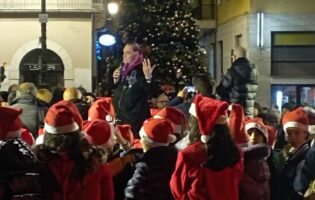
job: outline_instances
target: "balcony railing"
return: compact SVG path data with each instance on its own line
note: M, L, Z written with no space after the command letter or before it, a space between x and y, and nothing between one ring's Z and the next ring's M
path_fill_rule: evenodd
M99 12L103 10L104 8L103 0L46 0L46 7L47 11L82 11ZM41 8L41 0L0 0L0 12L4 12L4 11L8 12L21 11L39 11Z
M215 18L215 13L216 9L215 1L213 0L194 0L192 5L193 7L192 13L194 18L198 19L199 20L214 20Z

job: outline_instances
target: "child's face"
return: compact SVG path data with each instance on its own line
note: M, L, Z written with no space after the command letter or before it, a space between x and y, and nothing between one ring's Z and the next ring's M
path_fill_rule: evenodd
M255 128L251 128L253 129L250 129L247 131L249 135L250 143L253 144L258 144L265 143L265 138L261 132L257 129Z
M305 143L307 138L307 132L300 128L296 127L289 127L291 128L287 128L286 131L288 142L294 147L298 147Z

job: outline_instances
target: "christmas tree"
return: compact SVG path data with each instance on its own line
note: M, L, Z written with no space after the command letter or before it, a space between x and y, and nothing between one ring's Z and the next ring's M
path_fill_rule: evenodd
M131 41L135 41L141 44L145 44L151 46L151 53L150 58L157 67L153 75L164 82L174 81L186 83L190 81L190 77L195 73L207 71L204 65L204 55L202 49L199 44L198 37L200 31L191 13L192 8L190 0L123 0L121 5L119 23L119 34L123 42Z

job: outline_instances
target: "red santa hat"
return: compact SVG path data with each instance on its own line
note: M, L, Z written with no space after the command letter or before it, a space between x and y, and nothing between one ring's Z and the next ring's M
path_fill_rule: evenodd
M20 137L22 132L22 122L19 116L22 112L23 111L19 109L15 109L7 107L0 107L0 140L4 140L11 137Z
M308 131L308 127L309 123L306 112L304 110L302 107L298 107L298 108L294 110L283 115L282 122L283 128L286 133L286 131L287 128L296 127L306 131Z
M111 128L109 123L108 122L104 120L96 119L97 120L88 121L84 121L83 126L83 130L86 134L86 137L89 143L91 144L100 146L106 144L109 140L111 136L112 132L112 128Z
M228 125L231 131L232 136L233 134L233 139L236 143L240 144L244 144L248 143L249 140L248 135L245 130L245 117L243 108L241 105L232 103L229 107L230 113L228 120Z
M315 134L315 109L311 107L307 106L306 106L302 109L304 109L307 115L309 122L308 128L308 132L311 134Z
M174 127L174 133L181 133L182 131L182 127L187 125L187 122L185 114L180 110L176 108L172 107L166 107L162 109L152 117L155 118L163 118L168 119L173 123Z
M271 147L273 147L275 143L277 133L277 129L276 128L272 126L266 126L268 125L264 126L267 128L268 132L268 142Z
M113 121L115 113L114 110L112 103L112 98L110 97L104 97L99 99L94 102L93 103L89 109L88 114L88 116L89 120L93 120L98 119L105 120L110 122Z
M247 134L250 129L255 129L259 130L262 135L266 138L266 141L268 141L268 131L261 118L249 118L249 119L245 121L245 132L246 130Z
M35 142L35 140L33 136L28 130L23 128L22 131L21 135L21 139L31 146L33 146Z
M223 101L217 100L199 95L196 95L192 104L189 110L190 114L194 116L198 119L199 128L201 133L201 141L206 144L209 140L212 133L213 128L215 124L225 124L227 121L227 117L226 113L228 108L228 103Z
M158 146L166 146L170 143L174 143L172 142L176 141L176 136L172 135L173 131L173 127L172 122L167 119L150 118L145 121L144 122L142 127L139 133L141 138L145 138L153 144L157 145Z
M127 124L124 124L120 125L116 125L116 126L119 130L123 138L127 140L132 146L134 143L134 136L133 134L131 125Z
M48 111L45 118L45 123L44 128L45 132L47 132L53 134L62 134L82 130L82 118L79 111L75 105L72 102L68 101L59 101L51 106Z

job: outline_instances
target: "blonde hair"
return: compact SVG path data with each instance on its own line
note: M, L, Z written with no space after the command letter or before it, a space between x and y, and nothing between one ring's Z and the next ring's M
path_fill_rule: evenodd
M30 94L36 96L37 90L36 86L32 83L30 82L26 82L21 84L20 84L18 89L17 92L17 96L19 96L25 94Z
M52 93L47 89L39 89L37 92L36 97L41 100L49 104L52 98Z
M67 88L64 92L63 95L63 100L69 101L70 100L81 99L81 94L78 90L78 89L74 87L69 87L71 88Z

